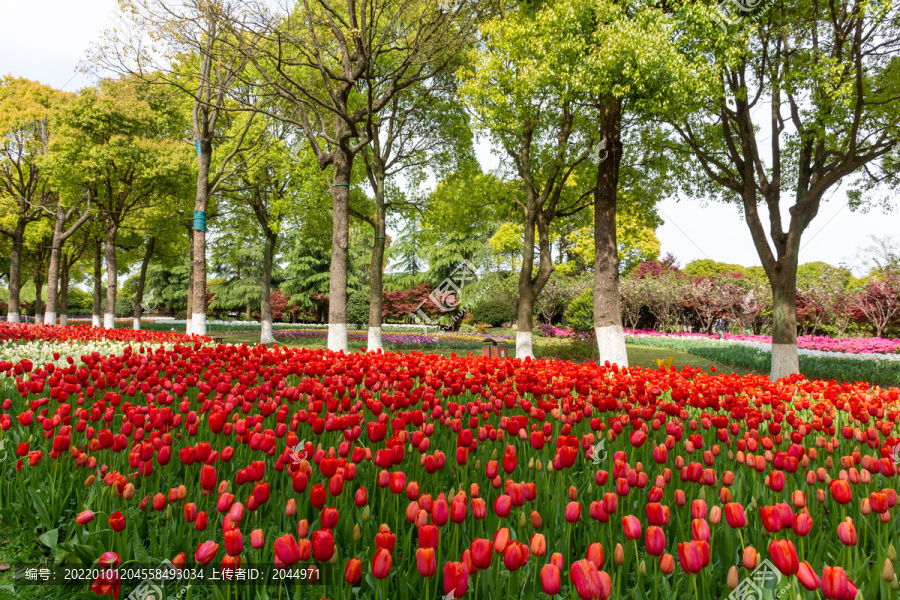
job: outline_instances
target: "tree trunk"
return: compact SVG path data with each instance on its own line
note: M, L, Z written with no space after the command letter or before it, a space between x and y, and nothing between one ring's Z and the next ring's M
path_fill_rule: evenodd
M347 325L347 293L349 253L349 188L352 165L352 156L338 146L334 155L333 170L333 183L331 189L333 204L333 219L332 248L330 268L329 295L328 349L335 352L348 350Z
M192 324L193 288L193 277L194 269L193 265L194 257L194 243L193 228L189 226L188 231L189 250L190 262L188 278L188 285L185 314L185 331L186 335L192 335Z
M35 324L37 324L40 318L41 310L42 298L44 279L42 274L39 272L35 274L34 279L36 291L36 296L34 310Z
M67 325L68 299L69 273L70 266L68 262L68 258L64 253L62 256L60 271L59 315L59 324L62 326Z
M20 303L21 281L21 261L23 246L23 241L26 223L23 218L19 220L13 233L10 260L9 286L8 303L8 313L7 318L8 322L15 323L20 322Z
M206 322L206 228L205 222L201 229L193 228L193 271L191 279L193 284L191 292L192 297L190 318L191 328L191 333L205 337L207 331ZM209 175L212 152L212 145L210 141L200 141L200 152L197 157L198 169L198 174L195 207L195 212L199 211L205 215L208 206L209 196Z
M612 100L600 106L600 127L608 149L598 165L597 184L594 194L594 244L595 248L593 290L594 325L601 364L607 361L620 366L628 366L628 361L621 316L619 290L619 269L616 224L617 195L622 146L620 139L621 127L621 106L619 101Z
M65 209L62 204L58 204L56 211L53 234L51 245L50 261L48 271L48 285L46 311L44 317L44 324L49 325L56 325L57 292L60 266L60 258L62 250L63 240L63 230L65 226Z
M141 318L143 311L144 291L147 271L155 246L155 237L151 236L148 241L142 261L134 302L133 325L134 330L141 330Z
M532 341L533 315L535 296L532 284L532 277L534 262L534 250L536 219L536 215L528 202L529 206L526 210L524 229L524 243L522 259L518 280L519 300L517 318L516 349L515 357L519 359L534 358Z
M107 281L106 304L104 312L104 329L115 329L115 309L117 294L117 270L115 250L115 243L118 225L110 220L107 224L105 239L105 255L107 270Z
M273 328L273 320L271 304L271 283L273 264L273 259L277 242L277 233L266 230L263 263L263 268L260 289L260 295L261 311L260 315L261 327L261 333L260 344L270 344L274 343Z
M773 326L772 357L770 379L774 381L799 372L799 361L797 345L796 275L796 265L792 268L787 268L770 276L773 295Z
M368 341L367 348L369 352L383 351L382 338L383 282L383 266L386 241L386 211L384 201L384 175L377 172L376 179L375 201L376 207L373 246L370 268L370 310L368 326Z
M101 310L102 277L101 262L101 246L102 242L99 239L95 241L94 264L94 290L93 294L92 325L95 327L102 327L100 312Z

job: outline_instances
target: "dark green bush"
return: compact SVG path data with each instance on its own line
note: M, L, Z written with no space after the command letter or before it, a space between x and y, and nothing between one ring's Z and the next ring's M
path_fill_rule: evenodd
M577 332L591 332L594 330L593 311L593 303L592 290L586 290L569 304L565 312L568 327Z
M349 296L347 306L347 320L348 324L359 329L364 329L368 323L370 306L369 297L369 292L366 290L352 292Z
M486 323L493 326L499 326L505 323L513 321L516 317L516 309L514 303L495 300L486 300L476 305L473 311L475 323Z

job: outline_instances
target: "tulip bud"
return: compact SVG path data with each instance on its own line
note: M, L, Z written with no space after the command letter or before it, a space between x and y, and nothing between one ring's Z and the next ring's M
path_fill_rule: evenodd
M896 562L897 560L897 554L894 546L892 542L888 547L887 556L892 562Z
M647 569L645 560L641 560L639 564L639 573L641 576L645 576L647 572Z
M538 472L541 472L543 468L542 465L542 463L540 461L536 461L536 463L535 467Z
M370 517L370 509L368 505L366 505L363 510L362 513L362 520L364 523L368 522L368 521Z
M172 516L172 506L171 504L167 504L165 514L165 520L171 520Z
M616 565L620 566L624 564L624 549L621 543L617 543L614 554L614 558Z
M882 577L885 581L889 583L894 580L895 576L892 563L890 559L886 558L883 565L882 572Z
M733 590L736 588L739 582L739 577L737 569L733 564L728 572L726 582L728 587Z
M353 541L358 543L361 539L361 529L359 524L358 523L354 525L353 534Z
M519 518L519 525L520 529L525 527L527 522L527 518L524 512L521 512Z
M531 457L528 463L528 469L533 469L535 464L534 457Z

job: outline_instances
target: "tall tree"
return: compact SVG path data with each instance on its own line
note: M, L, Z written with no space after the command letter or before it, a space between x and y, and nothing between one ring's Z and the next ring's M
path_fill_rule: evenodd
M209 204L218 187L242 161L246 152L252 154L253 141L246 136L253 119L243 119L244 128L230 135L226 133L232 120L229 111L241 108L230 96L239 73L246 64L245 52L233 45L243 37L235 30L243 20L238 11L240 3L199 0L119 0L121 10L131 21L129 26L107 31L105 43L94 50L92 59L96 65L150 84L162 86L191 104L191 142L196 145L196 190L191 247L192 262L187 321L187 333L206 335L206 235ZM228 141L231 148L214 159L213 148ZM154 41L153 51L149 51L145 42L149 39Z
M630 184L642 180L630 199L632 205L638 197L644 212L653 212L655 204L667 192L668 161L659 158L653 134L640 125L650 117L663 114L681 114L697 94L702 94L706 71L693 65L689 57L680 49L677 40L685 32L677 26L681 23L680 3L646 2L639 0L610 1L563 0L549 5L541 12L544 46L553 49L546 58L549 70L558 74L571 91L571 102L588 110L599 129L591 157L594 164L593 210L593 300L594 326L601 361L627 365L618 286L620 267L618 258L617 219Z
M429 171L437 176L448 171L463 158L470 156L472 138L467 116L459 103L454 101L455 91L448 73L430 80L427 86L416 86L394 97L381 111L366 121L366 133L371 142L362 152L366 175L372 189L374 208L366 214L350 207L351 214L371 226L374 233L370 265L369 312L367 350L371 352L383 349L381 338L383 303L383 278L385 250L387 243L387 219L399 210L406 214L420 208L409 195L400 193L396 186L391 186L391 179L401 173L405 174L408 188L412 189Z
M482 34L486 41L473 55L473 69L463 71L462 95L475 112L477 125L491 135L504 150L518 177L521 192L516 202L522 213L524 233L521 265L518 276L518 310L516 344L516 358L533 357L532 333L536 299L554 271L549 228L554 219L571 215L589 206L591 185L585 191L574 172L587 164L592 134L585 129L585 114L573 103L568 80L548 69L542 43L543 11L534 13L529 5L483 25ZM535 247L539 263L535 269Z
M709 43L696 49L696 62L709 61L719 74L715 92L707 96L705 106L685 119L672 121L677 149L694 160L708 180L696 190L739 203L773 294L772 380L799 372L797 345L797 270L803 233L816 216L826 193L852 174L863 184L878 176L879 162L900 141L900 80L895 73L900 62L900 5L889 1L832 3L776 0L752 23L737 22L724 35L716 22L709 22ZM863 201L859 194L851 194L851 204L858 207Z
M0 233L9 238L11 242L9 269L9 292L7 318L8 322L18 322L20 310L21 272L24 238L27 226L44 216L44 207L52 204L57 197L51 189L49 179L41 172L41 160L49 151L49 121L51 112L64 96L62 92L29 80L5 76L0 82Z
M114 329L118 269L116 253L117 236L126 219L142 208L176 197L189 171L186 148L179 142L162 136L173 129L167 121L172 116L155 103L159 98L148 98L137 90L134 82L104 80L97 89L87 88L61 111L60 127L64 132L57 147L61 160L67 162L80 179L80 187L94 198L103 226L107 289L103 326Z
M387 0L383 2L348 0L342 3L318 0L297 3L275 20L266 9L261 9L255 19L255 37L241 44L266 86L265 91L286 100L293 110L286 115L272 115L291 122L303 131L321 169L332 168L332 245L330 267L328 349L347 352L347 300L349 257L349 200L354 158L372 141L363 126L406 89L440 72L470 41L480 12L484 9L478 0L461 0L451 11L421 0Z

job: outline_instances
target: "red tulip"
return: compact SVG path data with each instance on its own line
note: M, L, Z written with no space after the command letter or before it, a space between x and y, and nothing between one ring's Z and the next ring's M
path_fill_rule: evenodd
M565 518L567 522L571 523L575 523L580 519L581 509L581 504L573 501L568 503L565 509Z
M361 581L362 573L362 564L360 558L351 558L347 563L345 567L344 579L346 583L352 586L356 585Z
M852 499L852 492L849 484L847 481L840 479L835 479L830 482L829 489L831 494L835 501L843 505L849 504Z
M674 559L671 554L665 553L660 558L660 569L662 573L667 575L674 573Z
M852 518L847 517L844 522L840 523L837 528L838 537L843 544L847 546L855 546L858 542L858 537Z
M704 561L703 548L697 540L688 542L678 544L678 553L679 561L684 571L691 574L699 573L702 570Z
M264 534L262 529L256 529L251 532L251 546L257 550L262 548L264 544Z
M324 563L329 561L334 554L335 547L335 543L332 531L327 529L318 529L313 534L311 539L313 555L315 556L316 561Z
M831 600L844 600L849 598L849 579L844 569L840 567L835 567L825 566L821 577L822 593L825 598Z
M790 540L773 540L768 546L769 556L777 568L785 575L795 575L799 569L799 561L795 546Z
M777 533L782 529L781 513L777 510L775 506L764 506L760 508L759 514L764 527L770 532Z
M743 506L738 503L729 503L725 505L724 510L726 521L731 528L743 528L746 524L746 519Z
M219 545L210 540L200 544L195 554L195 562L205 565L211 562L215 557L218 551Z
M648 553L654 556L660 556L665 551L665 535L663 530L657 526L649 526L646 531L645 544Z
M468 589L468 584L469 574L466 565L462 562L455 562L447 561L444 566L444 592L449 595L452 592L454 598L460 598L464 596Z
M508 544L510 540L510 532L508 528L502 528L495 532L493 544L494 544L494 550L499 554L503 552Z
M602 568L605 559L602 545L598 542L594 542L589 545L586 554L586 559L592 562L598 569Z
M85 525L91 522L94 518L94 512L90 510L87 510L80 513L76 516L76 523L80 525Z
M417 549L416 554L417 570L422 577L432 577L436 572L436 561L434 548L429 547L425 548L421 547Z
M226 553L232 556L239 556L243 550L243 537L240 531L235 528L224 533L224 542Z
M482 538L477 538L472 541L470 548L471 558L474 565L480 570L484 570L490 567L493 557L494 546L490 540Z
M803 587L810 591L816 591L820 586L821 582L819 577L808 562L804 561L799 564L799 568L797 573L797 577Z
M372 560L372 570L373 576L377 579L384 579L389 575L392 564L392 554L385 548L379 548L376 552Z
M387 525L383 524L379 527L379 531L375 536L375 543L376 549L385 549L392 554L396 544L396 535L391 533Z
M574 562L570 570L569 575L575 589L579 596L583 600L606 600L609 596L611 592L611 583L609 580L608 575L604 578L595 565L589 560L584 559Z
M527 560L523 551L524 546L517 542L512 542L504 549L503 556L504 565L508 571L517 571L524 563Z
M206 495L216 488L217 480L217 475L216 470L212 465L201 465L200 478L201 487Z
M640 538L642 531L641 523L634 515L629 515L622 518L622 526L624 535L627 540L636 540Z
M300 549L296 540L293 535L288 533L283 535L275 540L274 547L275 558L277 562L289 567L295 564L301 560Z
M561 588L561 576L560 571L555 565L547 563L543 566L540 572L541 586L544 593L552 596L558 594Z
M116 532L120 532L124 530L126 525L125 518L121 512L118 511L110 515L109 520L109 524L111 529Z
M537 557L541 557L545 555L547 548L546 540L544 535L540 533L536 533L531 536L529 546L531 553Z
M510 515L512 505L511 502L511 498L507 495L504 494L497 497L494 502L494 510L498 517L505 518ZM566 512L568 519L568 506Z

